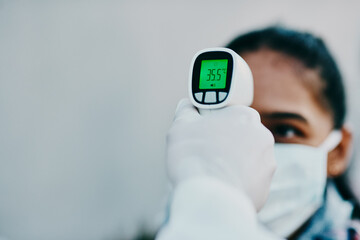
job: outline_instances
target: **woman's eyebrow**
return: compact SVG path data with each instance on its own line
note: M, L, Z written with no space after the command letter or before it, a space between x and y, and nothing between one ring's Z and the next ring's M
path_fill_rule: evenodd
M302 115L296 113L288 112L271 112L273 113L269 113L261 114L262 119L263 118L278 119L294 119L299 120L305 123L309 123L308 122Z

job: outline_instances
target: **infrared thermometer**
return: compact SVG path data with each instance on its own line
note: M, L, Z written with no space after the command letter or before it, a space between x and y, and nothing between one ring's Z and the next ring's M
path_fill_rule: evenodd
M240 105L251 106L253 99L253 79L251 71L247 64L237 53L230 49L226 48L207 48L196 53L191 63L189 81L189 93L190 99L193 105L198 108L201 114L210 112L206 110L211 110L225 107L231 105Z

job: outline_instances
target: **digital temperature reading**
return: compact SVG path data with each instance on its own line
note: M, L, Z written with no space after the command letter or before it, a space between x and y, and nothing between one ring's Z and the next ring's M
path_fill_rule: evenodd
M228 64L228 60L226 59L218 59L214 60L202 60L201 63L200 74L199 85L199 89L224 89L226 86L226 80Z
M188 90L190 99L193 105L198 108L198 109L201 114L205 114L209 110L217 109L232 105L241 105L250 106L253 98L253 78L249 67L247 64L237 53L230 49L226 48L207 48L196 53L193 58L190 66Z

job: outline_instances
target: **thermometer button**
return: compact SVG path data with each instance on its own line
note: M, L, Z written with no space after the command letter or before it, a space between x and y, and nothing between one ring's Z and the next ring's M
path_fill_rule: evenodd
M207 103L214 103L218 102L216 100L216 92L214 91L209 91L205 93L205 98L204 102Z
M219 92L219 102L222 102L227 96L227 92Z
M203 94L202 92L199 92L194 94L196 99L199 101L197 102L202 102Z

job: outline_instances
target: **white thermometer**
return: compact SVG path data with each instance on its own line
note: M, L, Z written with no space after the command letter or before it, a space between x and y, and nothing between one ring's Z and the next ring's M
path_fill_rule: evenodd
M240 105L251 106L253 99L253 79L251 71L246 62L235 52L227 48L207 48L196 53L191 63L189 81L189 97L194 106L198 108L201 113L205 113L205 110L217 109L231 105Z

